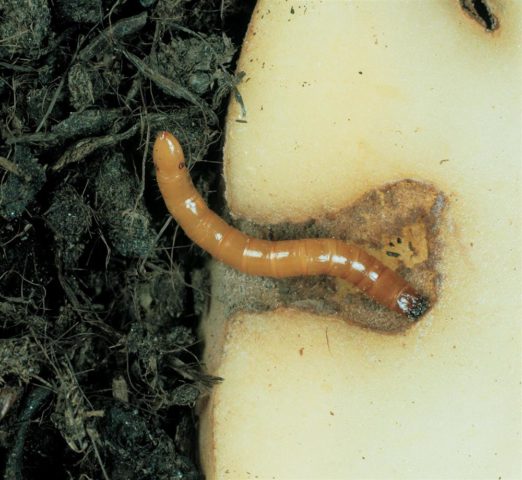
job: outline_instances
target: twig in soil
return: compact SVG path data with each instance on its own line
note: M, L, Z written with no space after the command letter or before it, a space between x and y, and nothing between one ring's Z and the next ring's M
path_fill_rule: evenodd
M22 471L22 460L25 441L31 420L48 398L51 392L49 389L42 387L37 387L28 397L25 407L22 412L19 419L20 427L16 435L13 446L7 458L6 466L4 476L4 480L23 480Z
M205 116L209 116L211 124L218 124L218 119L216 114L211 110L207 104L185 87L166 77L148 65L139 58L122 47L120 51L135 67L140 73L150 80L165 93L177 99L182 99L188 101L201 109Z
M137 123L127 130L119 134L112 134L99 137L85 138L77 142L64 153L52 167L52 171L57 171L69 164L79 162L98 149L110 146L122 141L131 138L138 130L141 124Z
M141 14L123 19L115 23L101 32L84 48L80 52L78 56L79 60L84 62L89 60L94 56L102 52L109 47L112 42L116 42L122 39L126 36L137 32L145 26L147 19L147 12L141 13Z
M0 61L0 67L14 71L24 73L33 73L37 70L33 67L25 66L8 63L9 62Z
M61 79L59 84L55 91L50 103L47 109L35 131L37 134L43 127L47 119L53 110L56 103L65 83L67 76L68 75L64 74Z
M16 402L20 394L21 390L22 389L5 386L0 391L0 421L5 417L12 407Z
M18 167L18 166L6 158L1 156L0 157L0 168L2 168L7 171L21 178L26 182L30 181L30 177L26 175L23 174Z
M135 135L142 126L143 121L147 121L151 127L153 127L165 121L169 116L160 113L158 114L150 114L143 117L135 124L127 130L121 133L115 133L100 137L84 138L80 140L70 147L66 151L51 168L54 172L60 170L67 165L81 161L98 149L108 147L120 142L128 139Z
M194 382L204 388L210 388L214 385L223 381L223 378L206 374L202 372L201 365L197 364L193 365L184 362L176 357L171 357L167 360L169 361L169 366L183 378Z
M56 145L65 143L75 138L94 135L105 131L119 119L122 115L123 109L97 109L78 112L73 112L65 119L52 127L51 132L43 132L23 134L18 136L10 137L6 140L6 144L35 144L49 146L51 147Z
M110 480L99 452L97 446L97 442L99 439L97 432L93 429L87 427L86 432L90 440L93 447L94 453L99 465L105 480Z

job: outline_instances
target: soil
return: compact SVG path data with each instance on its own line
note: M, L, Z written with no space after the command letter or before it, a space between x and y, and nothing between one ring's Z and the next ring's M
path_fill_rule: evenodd
M0 470L5 480L45 478L62 479L202 479L197 459L194 405L217 380L203 374L199 360L202 346L197 341L197 309L206 293L202 267L207 257L185 238L168 215L156 187L150 154L152 141L159 130L171 130L182 140L196 185L208 199L219 180L222 126L228 97L235 94L241 75L233 72L238 49L254 5L254 0L0 0Z

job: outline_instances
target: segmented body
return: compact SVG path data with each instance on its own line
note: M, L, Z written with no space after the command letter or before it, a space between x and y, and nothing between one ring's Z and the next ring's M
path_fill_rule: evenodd
M279 278L308 275L329 275L341 278L351 283L379 303L414 320L418 319L428 308L428 301L395 272L357 246L336 239L307 239L280 241L269 241L251 237L232 227L207 207L205 202L194 187L185 163L183 151L177 139L168 132L162 132L157 137L153 151L157 180L162 196L169 211L189 238L219 261L248 274Z

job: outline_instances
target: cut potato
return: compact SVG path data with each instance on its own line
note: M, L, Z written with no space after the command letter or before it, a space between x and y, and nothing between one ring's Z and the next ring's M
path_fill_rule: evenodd
M522 149L522 1L487 1L496 29L489 32L456 1L258 1L238 65L246 74L240 89L245 109L232 100L226 127L225 164L226 197L233 215L265 224L304 221L329 215L351 206L368 192L408 178L433 186L447 198L447 214L440 223L439 296L432 309L420 322L401 334L386 335L353 325L333 315L316 315L289 308L248 314L249 298L231 298L227 293L228 272L219 265L212 266L212 301L202 326L208 372L225 379L213 389L201 411L200 451L207 479L386 479L521 478L521 428L522 196L521 191ZM417 251L410 263L423 263L430 252ZM271 282L263 286L269 296Z

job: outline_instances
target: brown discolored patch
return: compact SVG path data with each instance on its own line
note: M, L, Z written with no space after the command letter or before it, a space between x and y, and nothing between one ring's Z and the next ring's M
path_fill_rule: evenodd
M438 237L440 225L447 201L445 196L432 185L412 180L402 180L370 191L349 206L333 215L303 223L294 224L260 225L244 220L236 221L235 226L252 236L274 240L330 237L357 244L403 276L418 291L429 298L432 306L436 301L440 277L438 269L442 246ZM298 308L318 314L334 314L358 325L386 332L400 332L412 325L405 317L380 306L343 280L331 277L301 277L278 279L245 275L221 264L216 264L212 274L221 277L220 282L212 282L221 286L212 293L225 307L227 315L240 310L255 311L265 311L280 307Z

